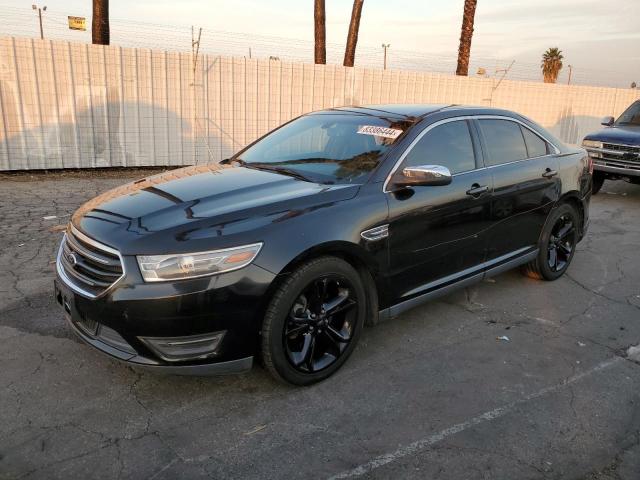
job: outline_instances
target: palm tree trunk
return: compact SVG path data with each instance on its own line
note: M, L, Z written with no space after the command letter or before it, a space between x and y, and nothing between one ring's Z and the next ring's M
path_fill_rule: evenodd
M93 0L92 34L92 43L95 44L110 45L109 9L109 0Z
M326 64L326 33L325 10L325 0L315 0L314 5L314 26L315 28L314 32L315 42L315 64Z
M343 65L349 67L354 67L356 46L357 44L360 21L364 0L354 0L350 24L348 34Z
M474 19L477 2L477 0L465 0L463 18L461 32L457 68L456 75L468 76L468 73L472 39L474 27Z

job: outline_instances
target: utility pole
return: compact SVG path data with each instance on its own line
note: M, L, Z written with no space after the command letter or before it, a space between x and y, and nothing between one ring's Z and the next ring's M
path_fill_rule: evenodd
M384 50L384 56L383 69L386 70L387 66L387 50L390 46L390 44L384 44L383 42L382 47Z
M42 39L44 39L43 29L42 16L42 11L46 11L47 7L47 6L40 8L35 4L33 4L32 7L33 10L37 10L39 19L40 37Z
M572 66L570 65L568 65L569 71L567 84L568 86L571 82L572 74Z

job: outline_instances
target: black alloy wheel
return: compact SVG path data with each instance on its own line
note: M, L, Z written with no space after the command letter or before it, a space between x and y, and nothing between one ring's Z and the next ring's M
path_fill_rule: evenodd
M313 373L330 366L342 355L352 338L359 306L353 294L353 288L345 277L334 274L314 279L303 291L296 300L290 312L283 333L283 340L288 359L297 370L306 373Z
M262 328L262 356L265 366L274 377L282 381L298 385L307 385L326 379L343 364L356 346L366 315L366 294L359 274L350 264L339 258L326 256L312 260L300 266L283 281L276 290L266 312Z
M549 215L540 237L538 254L536 258L522 267L523 274L536 279L555 280L564 274L573 258L579 237L580 216L572 204L564 203L554 209Z
M576 229L570 214L564 214L557 219L552 229L548 244L547 253L547 261L550 269L554 272L559 272L564 270L567 266L573 254L573 251L576 244Z

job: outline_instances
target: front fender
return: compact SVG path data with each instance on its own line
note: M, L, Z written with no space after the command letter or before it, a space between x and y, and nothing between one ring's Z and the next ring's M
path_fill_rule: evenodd
M363 188L355 198L325 206L291 218L270 229L265 235L263 249L255 263L261 267L275 274L283 273L289 265L294 264L296 260L310 255L336 251L343 251L360 259L373 271L384 273L388 268L388 251L386 240L368 241L361 237L361 232L370 228L385 224L388 219L388 205L381 188Z

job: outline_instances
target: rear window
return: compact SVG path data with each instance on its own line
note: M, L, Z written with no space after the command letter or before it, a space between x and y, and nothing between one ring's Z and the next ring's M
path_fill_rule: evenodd
M484 119L479 121L480 129L485 140L488 156L485 160L486 166L498 165L528 158L527 150L522 132L518 123L506 120Z

